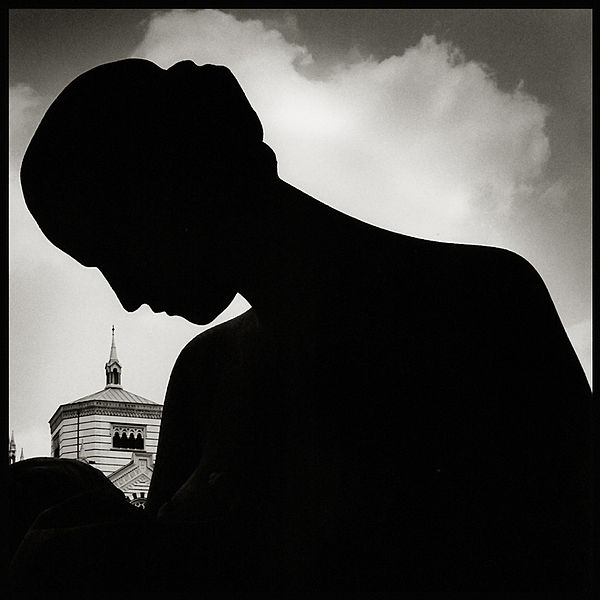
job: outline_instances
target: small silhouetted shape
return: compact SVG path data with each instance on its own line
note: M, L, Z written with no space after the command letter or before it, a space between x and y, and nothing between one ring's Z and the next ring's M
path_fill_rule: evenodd
M26 152L20 175L27 206L49 239L84 265L99 267L127 311L145 304L203 325L215 318L239 291L253 306L247 313L196 336L181 353L172 372L166 396L156 463L146 512L157 553L153 584L170 567L183 587L192 580L203 588L286 593L406 591L583 591L588 585L590 388L541 278L525 260L506 250L426 241L382 230L339 213L279 179L274 154L262 140L262 125L234 77L227 68L184 61L166 71L147 61L135 59L99 66L74 80L49 108Z

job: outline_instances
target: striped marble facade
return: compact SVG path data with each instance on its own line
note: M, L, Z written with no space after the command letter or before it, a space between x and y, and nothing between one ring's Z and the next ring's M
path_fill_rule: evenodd
M135 504L143 506L149 488L158 442L163 406L123 389L121 382L121 366L117 358L113 327L113 336L109 361L105 364L106 380L105 388L69 403L59 406L49 422L51 435L51 455L58 458L77 459L88 463L100 470Z

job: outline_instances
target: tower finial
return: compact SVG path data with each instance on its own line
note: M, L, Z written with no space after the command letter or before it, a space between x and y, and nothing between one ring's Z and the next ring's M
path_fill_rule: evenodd
M115 329L113 324L112 329L112 338L110 354L109 358L109 362L114 361L118 361L114 336Z
M12 431L11 434L11 438L9 444L9 464L13 464L16 460L16 445L14 439L14 431Z
M106 376L106 387L121 387L121 366L117 354L114 333L115 329L113 323L112 328L112 339L109 359L105 366Z

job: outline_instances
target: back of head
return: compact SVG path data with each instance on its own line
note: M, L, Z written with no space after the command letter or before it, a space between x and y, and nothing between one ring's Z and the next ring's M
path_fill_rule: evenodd
M184 219L203 218L203 192L218 189L222 192L249 178L276 178L276 161L273 153L262 141L262 125L235 78L227 68L213 65L198 66L188 60L165 70L146 60L128 59L99 66L79 76L64 89L45 114L25 153L21 170L21 181L26 203L40 227L53 243L70 253L102 239L97 234L105 226L145 228L145 224L176 215Z

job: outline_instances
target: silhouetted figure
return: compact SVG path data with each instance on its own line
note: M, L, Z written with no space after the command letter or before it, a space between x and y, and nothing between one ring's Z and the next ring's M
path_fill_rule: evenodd
M154 547L151 585L187 585L189 580L214 591L227 589L309 597L313 591L345 592L585 590L588 583L590 388L541 278L524 259L500 249L431 242L381 230L333 210L278 178L274 153L262 141L262 126L232 74L224 67L181 62L166 70L144 60L132 59L100 66L71 82L47 111L25 155L20 176L27 205L48 239L86 266L99 267L128 312L144 303L199 324L210 323L240 292L253 309L194 338L179 355L167 389L156 464L147 507L147 544Z

